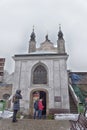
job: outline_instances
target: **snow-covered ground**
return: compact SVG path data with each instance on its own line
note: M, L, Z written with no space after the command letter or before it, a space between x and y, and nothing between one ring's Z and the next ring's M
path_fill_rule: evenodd
M78 119L78 115L80 114L71 114L67 113L65 114L55 114L54 117L55 120L77 120ZM13 116L13 112L8 110L4 110L4 112L0 111L0 118L11 118ZM23 118L21 115L21 120ZM87 113L86 116L87 118Z
M80 114L71 114L67 113L65 114L55 114L54 117L55 120L77 120L78 119L78 115Z
M71 114L67 113L65 114L55 114L54 117L55 120L77 120L78 119L78 115L80 114ZM86 112L86 116L87 118L87 114Z
M6 110L2 111L4 112L0 111L0 118L11 118L13 116L13 112Z

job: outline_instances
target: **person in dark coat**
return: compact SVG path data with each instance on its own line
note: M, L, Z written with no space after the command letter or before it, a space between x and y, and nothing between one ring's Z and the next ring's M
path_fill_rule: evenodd
M20 99L22 99L21 90L17 90L14 96L13 107L13 117L12 122L17 122L16 116L18 111L20 110Z
M34 105L34 119L38 118L38 100L39 99L35 100Z

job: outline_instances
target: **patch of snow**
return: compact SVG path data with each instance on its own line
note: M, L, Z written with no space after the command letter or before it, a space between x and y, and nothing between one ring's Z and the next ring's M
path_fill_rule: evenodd
M25 117L22 115L21 114L20 119L23 119Z
M65 113L67 114L55 114L54 117L55 120L77 120L78 119L78 115L80 114L71 114Z
M6 110L2 111L0 111L0 118L5 118L3 119L7 118L11 118L13 116L13 112Z

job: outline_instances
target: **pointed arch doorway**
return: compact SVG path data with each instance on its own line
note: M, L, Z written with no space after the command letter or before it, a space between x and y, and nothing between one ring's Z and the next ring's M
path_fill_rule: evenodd
M29 114L32 116L33 116L34 110L34 109L33 105L35 100L38 99L42 98L43 100L43 102L42 102L44 106L44 108L42 112L43 117L45 117L48 113L48 91L46 90L40 89L42 90L35 89L37 90L32 90L30 96L30 110Z

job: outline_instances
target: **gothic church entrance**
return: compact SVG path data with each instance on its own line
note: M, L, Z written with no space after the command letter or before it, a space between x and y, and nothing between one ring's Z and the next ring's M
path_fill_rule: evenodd
M42 98L44 100L42 102L44 106L44 108L42 112L43 117L45 117L47 113L47 107L48 97L47 99L48 95L46 91L47 90L43 91L45 90L35 90L33 91L32 91L30 95L31 95L30 100L30 115L34 116L33 115L34 111L34 107L33 107L35 99L36 100Z

